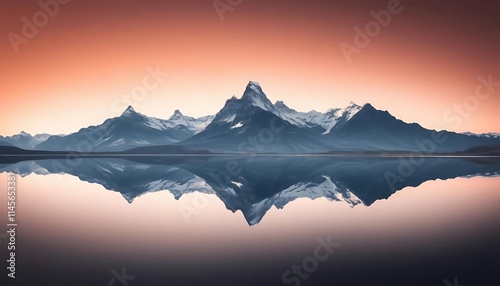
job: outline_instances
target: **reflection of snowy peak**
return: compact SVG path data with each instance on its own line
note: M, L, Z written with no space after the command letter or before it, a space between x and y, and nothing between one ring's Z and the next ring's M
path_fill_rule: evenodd
M13 164L2 169L1 170L2 172L6 172L18 174L19 176L23 177L27 176L31 174L43 175L47 175L51 174L51 172L45 168L39 165L34 161L23 161L25 162L21 162Z
M216 195L230 212L241 212L249 225L258 224L272 206L280 209L292 201L302 198L315 199L324 197L329 200L345 202L352 207L359 204L369 206L378 200L388 198L397 191L409 186L415 187L428 180L475 176L494 177L500 174L499 165L487 163L483 164L462 158L427 160L403 182L398 182L394 185L388 184L384 177L388 172L396 174L400 168L400 161L391 159L355 158L334 159L321 157L280 158L255 158L250 163L247 159L221 158L188 159L184 158L134 158L130 160L111 158L89 158L82 160L76 168L65 160L49 160L27 161L10 164L0 164L0 173L12 172L25 176L32 173L44 175L53 174L70 174L77 177L82 181L99 184L106 189L118 192L129 202L133 202L135 198L147 193L167 190L177 199L186 194L195 192ZM231 167L239 164L239 171ZM230 175L228 168L236 172Z
M91 182L96 182L102 185L107 189L120 192L125 199L131 204L136 197L149 193L163 191L169 191L177 200L183 195L196 192L209 194L213 194L215 190L201 178L184 169L172 166L147 165L143 164L127 164L126 161L116 160L111 161L109 160L104 161L96 160L96 167L93 171L89 169L89 173L84 180ZM130 184L124 185L124 178L132 177L137 174L147 174L143 181L135 181Z
M346 188L343 188L340 184L336 185L329 176L322 175L325 181L319 184L311 182L302 182L289 187L281 192L276 196L276 200L274 204L277 208L282 208L290 202L298 198L306 197L313 200L319 198L325 197L333 201L343 201L347 203L352 207L358 204L363 204L363 202L355 195Z
M159 179L151 182L146 185L149 192L155 192L164 190L168 190L176 199L180 199L184 195L190 193L199 192L197 193L213 194L215 193L211 186L206 183L203 179L197 176L194 176L186 181L179 182L166 179Z
M271 197L256 203L254 203L242 211L249 225L254 225L260 222L270 208L274 206L279 209L284 208L289 203L300 198L305 198L313 200L321 198L326 198L331 201L345 202L352 207L359 204L364 205L363 201L350 191L339 183L338 185L332 182L331 178L329 176L323 175L324 181L320 183L310 182L300 182L291 186ZM236 197L237 190L232 190L231 194Z

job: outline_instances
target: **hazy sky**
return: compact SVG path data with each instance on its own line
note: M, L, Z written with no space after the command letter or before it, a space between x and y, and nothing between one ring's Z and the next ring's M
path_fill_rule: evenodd
M479 99L475 96L480 76L500 83L500 29L499 4L483 1L399 1L307 0L259 1L220 0L218 12L211 0L140 1L122 0L97 1L59 0L68 4L48 5L49 17L37 1L5 0L0 3L0 78L1 96L0 113L3 117L0 134L10 135L24 131L32 133L68 133L118 115L131 103L138 112L166 119L178 108L186 115L197 116L216 113L232 95L240 96L249 80L260 82L271 101L283 100L291 107L301 111L315 110L324 111L333 107L342 107L353 101L359 104L369 102L379 109L388 110L395 116L408 122L417 122L427 128L477 132L500 131L500 84L479 89L482 95L489 93L490 97ZM355 47L356 26L362 29L375 18L370 11L392 8L391 19L382 25L369 25L369 45L358 45L349 62L340 47L342 43ZM158 69L167 76L156 81L149 70ZM147 92L141 97L130 98L131 94L143 89ZM463 111L454 110L455 105L462 106ZM35 21L35 30L28 28ZM48 3L56 0L41 0Z

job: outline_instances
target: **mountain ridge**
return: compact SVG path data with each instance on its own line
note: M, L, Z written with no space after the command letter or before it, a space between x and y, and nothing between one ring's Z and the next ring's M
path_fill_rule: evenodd
M178 108L167 120L143 115L129 105L119 116L106 119L103 123L82 128L67 135L55 135L41 134L32 136L24 132L10 137L0 136L0 140L22 149L57 151L77 151L84 152L121 151L141 147L168 145L187 145L210 151L219 151L253 153L319 153L333 151L378 151L383 150L406 151L423 151L418 142L431 139L436 131L422 127L417 123L407 123L393 116L387 111L378 110L370 103L359 105L351 101L345 108L330 108L324 113L313 110L306 112L301 112L287 106L285 102L278 100L273 105L258 82L249 81L240 99L232 96L216 114L196 118L184 115ZM480 134L466 133L462 134L446 131L441 132L449 139L444 143L436 144L435 152L455 152L478 146L500 144L500 137L497 133Z

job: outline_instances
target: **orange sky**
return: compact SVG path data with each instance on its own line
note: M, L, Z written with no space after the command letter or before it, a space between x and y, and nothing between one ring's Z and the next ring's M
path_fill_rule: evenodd
M120 114L129 103L121 98L139 86L148 75L147 67L159 68L169 76L146 93L143 100L131 100L132 105L141 113L167 119L177 108L187 115L196 116L216 113L232 95L240 96L249 80L259 81L271 101L284 100L290 107L303 111L313 109L324 111L331 107L343 107L351 101L361 104L368 102L408 122L417 122L428 128L480 132L500 132L500 87L471 111L452 120L442 117L456 105L463 105L466 98L474 95L480 74L500 82L500 38L496 4L474 3L470 1L449 1L447 5L401 1L402 12L392 16L391 20L361 53L352 55L352 62L348 63L339 46L342 42L353 44L355 26L362 27L374 18L369 11L385 9L389 1L340 1L312 0L244 1L225 14L222 22L211 1L194 0L154 1L87 1L73 0L59 7L59 11L25 44L20 44L16 54L8 37L10 32L22 36L23 16L32 21L34 14L42 10L37 1L7 0L0 4L0 54L1 113L4 122L0 127L0 135L10 135L24 131L32 133L68 133Z

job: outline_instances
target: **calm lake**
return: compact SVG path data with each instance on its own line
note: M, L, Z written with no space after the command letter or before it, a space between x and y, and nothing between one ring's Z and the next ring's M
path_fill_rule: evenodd
M495 160L471 158L422 158L413 160L401 158L273 157L209 157L203 158L137 157L133 158L92 158L75 161L47 160L0 163L0 224L1 234L7 232L7 173L16 173L16 275L16 285L310 285L500 285L500 164ZM8 257L7 240L2 236L0 246L1 257Z

